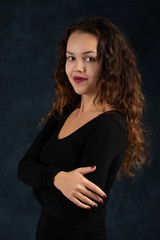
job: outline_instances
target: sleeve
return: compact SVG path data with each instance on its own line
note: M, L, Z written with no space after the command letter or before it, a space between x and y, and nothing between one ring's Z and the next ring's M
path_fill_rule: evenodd
M18 164L17 173L17 178L33 188L33 194L37 193L38 195L38 189L48 189L57 190L53 183L53 179L56 173L63 170L62 169L55 167L57 168L52 168L41 163L39 161L41 150L43 146L46 142L49 139L56 129L58 125L59 121L52 115L47 121L46 123L35 139L30 147Z
M96 170L90 173L83 175L90 181L91 181L100 187L104 192L107 177L110 165L119 154L120 150L121 134L121 127L120 123L116 120L111 118L103 118L96 124L89 134L86 140L83 155L82 153L81 163L79 167L86 167L96 165ZM86 209L79 207L63 195L61 191L55 192L51 191L45 190L40 190L40 194L42 203L42 205L49 214L67 223L73 223L86 216L87 212L97 211L108 200L105 198L103 204L99 203L97 208L91 206L91 209Z

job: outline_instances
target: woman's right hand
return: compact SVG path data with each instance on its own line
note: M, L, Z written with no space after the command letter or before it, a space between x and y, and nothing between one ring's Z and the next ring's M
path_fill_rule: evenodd
M103 191L96 185L83 176L85 174L95 171L96 167L92 168L93 167L81 167L71 171L67 172L63 171L61 171L55 175L54 180L53 178L53 183L57 189L59 189L62 193L65 196L71 201L77 205L78 207L85 208L85 209L91 207L88 205L95 206L95 202L90 199L92 199L98 202L99 202L103 199L96 194L98 194L104 198L105 192ZM83 202L87 204L85 204L81 203Z

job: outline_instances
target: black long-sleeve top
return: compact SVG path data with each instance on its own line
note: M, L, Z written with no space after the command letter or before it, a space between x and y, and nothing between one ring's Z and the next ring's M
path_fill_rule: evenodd
M51 215L65 223L72 224L86 217L86 215L101 211L105 212L107 202L110 195L110 190L115 180L119 168L124 158L127 140L127 122L123 113L113 110L103 113L94 118L69 135L61 139L58 139L58 135L65 121L72 111L68 110L60 121L59 121L53 116L49 118L23 157L18 164L17 177L26 184L32 187L34 195L49 215ZM91 181L102 189L107 195L107 199L103 199L104 203L99 203L97 208L86 209L79 207L63 195L61 191L56 188L53 184L53 177L60 171L71 171L80 167L87 167L96 165L96 170L83 176Z

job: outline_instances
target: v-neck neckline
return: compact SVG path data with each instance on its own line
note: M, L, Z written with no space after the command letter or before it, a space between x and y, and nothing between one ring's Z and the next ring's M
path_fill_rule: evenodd
M60 123L59 127L58 127L56 136L56 140L59 142L66 140L80 132L80 131L94 121L101 116L108 113L116 112L122 114L124 114L117 110L110 110L105 112L104 112L98 115L87 122L80 127L76 130L70 134L63 138L58 139L60 138L58 138L60 132L63 127L65 122L69 116L72 112L69 112Z

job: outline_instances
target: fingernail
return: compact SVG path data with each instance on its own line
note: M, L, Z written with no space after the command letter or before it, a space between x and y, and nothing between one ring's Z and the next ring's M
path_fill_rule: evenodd
M87 207L87 209L91 209L91 207Z
M97 203L96 205L95 203L94 207L98 207Z
M103 195L104 198L108 198L107 197L106 193L105 195Z
M91 166L91 168L95 168L97 166Z
M103 203L103 200L98 201L101 203Z

